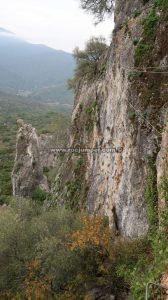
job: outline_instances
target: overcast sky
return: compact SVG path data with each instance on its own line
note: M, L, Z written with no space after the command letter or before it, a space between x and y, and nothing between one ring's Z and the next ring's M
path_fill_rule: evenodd
M113 18L95 27L93 24L94 22L93 16L86 14L80 7L80 0L0 0L0 26L14 32L19 36L31 42L36 43L45 44L54 48L72 52L75 46L84 47L84 43L92 36L97 36L102 35L109 39L113 26Z

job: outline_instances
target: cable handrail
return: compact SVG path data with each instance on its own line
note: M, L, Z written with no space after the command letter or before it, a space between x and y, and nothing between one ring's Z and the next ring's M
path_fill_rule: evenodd
M130 67L131 68L123 68L123 70L130 71L132 71L141 73L145 73L160 74L168 74L168 71L149 71L146 69L145 68L141 69L134 68Z

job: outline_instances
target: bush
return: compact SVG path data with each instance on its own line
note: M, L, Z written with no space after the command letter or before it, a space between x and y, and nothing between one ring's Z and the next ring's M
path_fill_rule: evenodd
M43 208L32 202L31 200L20 199L13 202L10 207L3 208L0 212L0 263L1 267L0 288L0 299L35 299L39 300L46 299L83 299L87 289L91 284L104 284L111 281L111 276L106 267L109 257L109 252L111 245L113 234L109 228L107 220L102 217L92 217L81 214L74 214L69 210L57 208L53 210L44 211Z
M39 201L39 202L43 202L45 200L47 196L47 192L43 190L39 187L37 187L34 192L33 199Z
M166 202L166 208L161 217L161 231L158 227L157 220L156 202L157 198L156 189L155 165L151 169L147 183L146 196L148 205L148 214L150 222L150 230L148 235L142 239L132 240L126 239L115 235L109 227L107 218L100 216L89 216L83 213L74 213L66 209L58 207L46 210L35 202L26 199L19 199L12 201L8 207L4 207L0 209L0 265L1 269L0 284L0 299L12 300L23 299L38 299L36 300L49 299L82 300L90 288L98 287L102 289L105 287L116 287L116 283L120 281L120 289L130 290L135 299L140 300L144 299L146 283L151 282L158 282L167 267L168 243L167 232L168 234L168 212L167 208L168 190L168 179L164 177L161 186L162 194ZM77 162L77 173L83 164L81 157Z
M152 45L148 44L149 43L145 43L142 41L140 42L139 42L135 51L135 63L139 65L142 60L148 55L150 50L152 49Z
M0 299L14 299L18 292L22 299L49 299L54 299L53 294L59 293L71 281L78 271L80 263L79 258L72 253L68 247L68 237L71 232L81 226L77 214L74 219L74 214L64 209L56 209L52 211L45 211L39 206L31 201L22 199L13 202L10 207L0 208L0 264L1 268L0 285ZM39 293L39 298L35 296Z

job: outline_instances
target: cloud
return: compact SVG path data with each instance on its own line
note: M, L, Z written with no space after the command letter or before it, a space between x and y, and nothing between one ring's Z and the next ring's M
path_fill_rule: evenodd
M79 0L7 0L1 0L0 18L1 22L0 26L15 32L19 36L33 43L42 43L57 49L62 49L71 52L75 46L83 47L85 42L92 36L104 35L108 39L113 28L113 19L109 20L95 27L93 24L93 17L88 15L79 8Z

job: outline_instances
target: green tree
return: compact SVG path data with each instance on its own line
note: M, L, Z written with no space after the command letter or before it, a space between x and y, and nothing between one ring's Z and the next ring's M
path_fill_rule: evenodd
M80 0L82 8L87 11L92 13L96 18L96 24L104 20L105 16L111 15L113 11L114 5L114 0Z
M68 84L70 89L74 88L75 89L79 86L81 81L86 80L91 80L95 78L99 71L99 63L101 58L103 54L107 50L107 46L104 38L100 36L101 37L92 37L86 44L86 46L84 50L80 50L79 48L75 48L74 52L73 54L76 61L77 65L75 72L75 75L73 79L69 80Z

